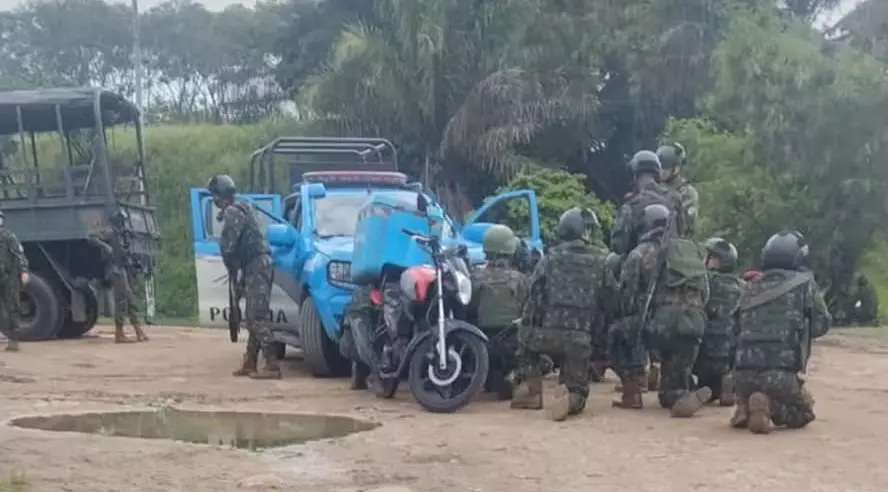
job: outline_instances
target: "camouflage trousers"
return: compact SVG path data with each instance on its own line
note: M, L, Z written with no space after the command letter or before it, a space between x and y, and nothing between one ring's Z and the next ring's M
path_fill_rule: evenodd
M273 353L273 343L269 319L270 298L273 275L273 267L270 255L262 255L249 262L244 269L243 273L245 308L243 320L246 328L249 333L248 344L248 352L257 352L260 347L264 353Z
M591 353L591 335L580 331L545 329L521 326L518 336L519 347L515 372L516 384L528 379L539 378L545 374L546 364L543 355L548 356L560 367L559 384L565 385L570 392L587 398L589 390L589 365Z
M740 402L746 402L752 393L759 392L766 394L771 399L771 418L775 425L793 428L802 428L816 419L813 410L814 400L810 392L804 387L804 383L795 372L781 370L755 371L743 370L734 372L734 378L737 397Z
M608 355L609 345L608 337L609 329L609 323L605 322L601 322L593 330L591 337L591 353L590 360L593 362L607 362L609 359Z
M714 396L721 394L722 377L731 371L734 356L735 346L733 334L727 332L731 327L718 325L719 326L707 326L702 340L697 358L692 371L697 377L697 387L705 386L711 388Z
M116 327L123 327L127 318L134 327L140 327L139 311L137 301L131 285L131 279L128 273L125 269L116 266L111 269L110 276L114 305L114 322Z
M20 322L19 303L20 285L16 282L9 282L4 284L0 285L0 330L9 340L17 340L20 331L19 326Z
M629 379L639 381L644 378L648 362L648 351L640 332L641 326L638 315L617 319L610 327L608 334L608 354L610 363L622 381Z
M660 378L658 397L660 405L664 408L670 408L686 393L690 390L689 385L691 375L698 353L705 326L705 315L701 309L666 305L657 307L650 322L651 342L661 361Z

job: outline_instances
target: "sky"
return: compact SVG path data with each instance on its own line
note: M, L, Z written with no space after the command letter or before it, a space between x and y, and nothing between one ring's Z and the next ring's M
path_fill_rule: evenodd
M819 20L818 24L823 25L831 25L849 11L862 0L844 0L843 4L834 12L830 15ZM204 0L200 2L207 6L211 10L223 10L226 6L238 3L248 6L252 6L256 0L244 0L240 1L232 0ZM139 0L139 9L144 11L163 2L165 0ZM0 0L0 10L7 10L13 8L19 4L21 0ZM121 0L112 0L116 2Z

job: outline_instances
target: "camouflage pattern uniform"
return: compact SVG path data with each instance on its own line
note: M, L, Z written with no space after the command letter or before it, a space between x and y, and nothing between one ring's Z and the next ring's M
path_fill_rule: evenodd
M136 334L136 342L149 341L141 327L139 317L137 301L131 286L132 276L130 269L129 255L122 240L121 233L111 228L88 234L87 241L94 246L100 249L104 271L104 281L111 286L114 302L115 343L128 343L132 341L124 335L124 325L127 317L130 321Z
M733 274L710 270L710 298L706 305L707 322L703 338L693 371L697 378L698 387L706 386L712 389L713 399L718 398L722 406L733 406L732 386L728 380L734 360L735 342L735 319L733 315L745 286L745 282Z
M250 204L242 201L237 201L225 207L221 213L223 226L219 239L220 250L230 276L237 279L238 271L241 276L237 281L245 301L244 321L249 334L243 367L235 375L246 375L256 379L279 378L281 373L278 364L276 347L273 341L268 319L270 298L273 276L273 266L268 245ZM266 364L262 371L256 371L256 364L260 347Z
M675 212L681 211L681 198L675 191L664 185L654 181L650 181L641 186L637 192L627 195L626 200L618 212L616 220L611 237L611 246L616 254L627 255L639 242L638 233L641 223L641 216L643 211L648 205L657 204L663 205ZM677 232L682 231L681 220L673 222Z
M380 309L372 304L370 297L374 287L370 285L362 285L355 288L350 302L346 307L343 314L344 328L339 347L342 356L352 361L352 390L368 389L368 379L371 373L371 367L380 367L380 361L374 349L375 329Z
M558 421L584 410L588 393L589 364L591 353L591 333L594 326L601 321L607 298L604 294L608 288L607 258L609 250L589 245L582 239L585 227L584 213L577 209L571 209L563 215L558 227L559 235L563 242L552 248L537 266L531 279L530 300L525 306L519 331L519 349L516 381L524 383L517 389L511 408L524 409L542 409L542 383L541 354L549 354L559 365L559 395L552 407L552 419Z
M6 351L18 351L19 341L19 325L20 321L19 308L22 275L28 272L28 262L21 244L13 232L0 222L0 262L0 330L8 339ZM0 220L5 220L4 216L0 213Z
M830 328L831 320L826 304L813 276L803 265L807 259L808 249L801 234L794 232L782 232L771 237L763 250L763 272L748 283L737 311L737 348L734 375L738 402L730 425L736 428L748 427L751 432L762 434L769 433L773 425L801 429L816 418L813 409L814 400L799 374L805 374L812 340L823 336Z
M689 237L694 234L699 210L699 194L693 185L682 177L674 174L672 178L664 183L680 196L681 209L684 214L684 218L682 222L684 228L680 231L680 235Z

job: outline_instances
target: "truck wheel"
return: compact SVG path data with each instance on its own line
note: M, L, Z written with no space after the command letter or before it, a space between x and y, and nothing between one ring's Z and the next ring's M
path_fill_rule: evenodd
M85 298L87 321L77 322L73 321L71 312L69 310L62 327L57 337L68 339L81 337L91 330L96 324L98 317L98 299L95 290L88 286L81 289Z
M316 377L337 377L349 375L350 365L339 353L337 345L327 336L319 317L313 300L310 296L301 305L299 311L299 333L304 353L304 360L310 372Z
M50 284L37 273L31 273L29 282L23 286L20 298L20 339L24 341L41 341L55 338L61 327L61 319L62 311L60 298Z

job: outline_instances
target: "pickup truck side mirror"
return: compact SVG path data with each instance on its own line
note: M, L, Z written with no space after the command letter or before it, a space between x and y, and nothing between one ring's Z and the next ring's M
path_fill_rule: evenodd
M284 224L272 224L267 227L266 236L269 244L276 247L290 248L296 245L298 233L292 226Z

